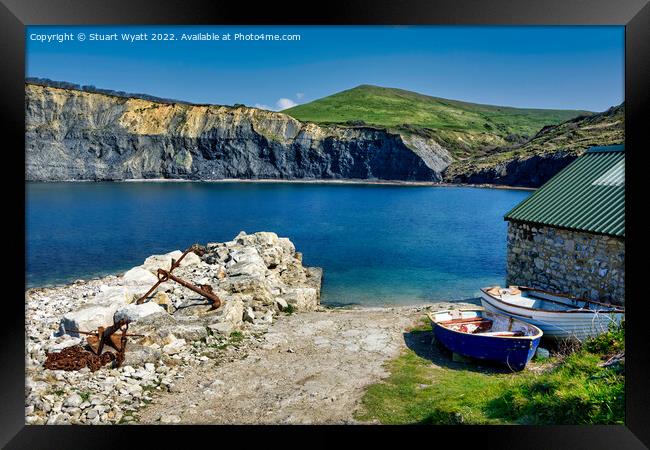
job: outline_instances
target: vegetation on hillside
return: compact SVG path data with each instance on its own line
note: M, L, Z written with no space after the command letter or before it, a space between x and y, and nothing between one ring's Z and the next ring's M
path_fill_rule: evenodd
M440 140L449 143L452 151L457 147L469 150L487 145L496 145L522 141L532 136L545 126L559 123L581 115L590 114L586 111L570 110L529 109L477 104L428 96L404 90L367 85L363 85L282 111L299 120L327 124L342 124L379 126L405 131L434 133Z
M625 339L624 328L620 327L587 342L574 351L553 357L543 362L532 361L527 369L516 374L477 369L476 365L460 368L456 365L436 365L410 349L388 365L391 375L385 380L369 387L362 400L362 407L356 417L362 421L376 421L389 424L624 424L624 361ZM431 333L423 328L412 333Z
M72 90L77 90L90 93L95 93L119 97L126 98L138 98L144 100L160 103L175 104L186 104L190 105L194 103L173 99L165 98L139 93L132 93L116 90L99 88L93 85L81 85L64 81L58 81L47 78L27 77L25 81L28 84Z
M445 178L450 180L462 174L470 174L484 169L491 168L512 160L528 158L535 155L546 155L561 152L578 156L591 147L625 143L624 117L624 103L604 112L587 116L580 116L557 125L544 127L531 139L525 143L495 148L482 153L477 152L471 157L454 162L446 171Z

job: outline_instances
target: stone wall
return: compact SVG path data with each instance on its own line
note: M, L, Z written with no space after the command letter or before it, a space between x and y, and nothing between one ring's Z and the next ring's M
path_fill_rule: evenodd
M624 262L625 248L624 239L610 236L565 230L550 227L513 222L509 222L507 245L507 284L528 286L556 292L566 293L594 300L614 303L623 305L625 301L624 281L625 273Z

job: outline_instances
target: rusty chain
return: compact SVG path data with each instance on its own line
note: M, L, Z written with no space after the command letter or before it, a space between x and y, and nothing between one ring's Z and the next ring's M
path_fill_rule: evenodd
M93 372L97 370L110 362L114 362L115 367L120 367L124 361L127 341L127 336L141 336L127 333L128 327L128 322L123 319L106 328L100 326L97 332L90 332L75 330L78 333L91 335L87 338L89 350L85 349L80 345L76 345L62 349L60 352L46 352L46 359L44 363L44 368L52 370L63 370L68 371L79 370L87 367ZM117 352L103 351L105 343L115 348ZM121 333L118 340L115 334L119 329Z

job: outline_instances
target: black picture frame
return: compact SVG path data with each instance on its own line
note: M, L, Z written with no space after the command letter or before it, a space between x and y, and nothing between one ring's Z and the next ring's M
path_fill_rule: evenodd
M241 443L251 442L253 431L270 443L307 445L345 442L355 434L364 439L376 438L382 441L395 432L401 433L402 445L424 445L411 440L420 437L425 445L443 446L442 437L450 437L456 445L495 448L555 449L644 448L650 445L650 355L645 321L649 301L642 294L643 247L644 213L642 154L650 151L647 132L642 117L648 117L650 70L650 7L647 0L562 0L538 1L505 0L387 1L333 1L317 4L290 2L253 3L197 0L163 2L151 0L0 0L0 92L0 114L5 125L1 200L5 211L3 225L7 247L0 276L4 283L0 329L0 362L4 367L0 381L0 444L9 448L106 448L133 444L136 437L154 438L170 445L226 445L224 436L232 437ZM484 25L625 25L626 179L626 239L634 244L627 246L626 257L627 360L626 365L626 426L485 426L424 428L420 427L293 427L289 434L283 427L252 427L170 426L161 427L29 426L24 425L24 306L19 299L24 296L24 260L16 257L25 253L24 190L24 151L24 117L25 25L135 24L377 24Z

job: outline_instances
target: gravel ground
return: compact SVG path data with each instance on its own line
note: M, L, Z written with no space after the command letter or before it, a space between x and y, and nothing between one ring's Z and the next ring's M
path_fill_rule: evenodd
M200 365L184 371L184 377L176 382L171 392L163 392L139 412L139 423L226 424L336 424L355 423L353 416L366 387L388 375L383 364L406 348L404 331L417 323L426 312L426 306L413 307L329 309L280 317L254 345L248 345L238 358L213 364ZM433 309L464 306L460 304L439 303L428 307Z

